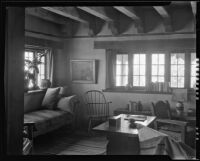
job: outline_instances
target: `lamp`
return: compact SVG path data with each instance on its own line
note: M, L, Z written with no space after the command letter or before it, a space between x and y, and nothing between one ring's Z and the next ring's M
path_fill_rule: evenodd
M42 89L46 89L50 87L51 83L49 79L42 79L41 82L40 88Z

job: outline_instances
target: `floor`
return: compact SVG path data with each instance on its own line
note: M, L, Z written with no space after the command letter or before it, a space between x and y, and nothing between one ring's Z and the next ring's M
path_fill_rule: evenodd
M87 130L82 129L78 129L72 132L71 130L66 127L63 127L59 129L44 135L39 136L34 139L34 150L33 155L104 155L106 154L106 150L107 140L105 135L103 134L93 133L90 135L88 135Z

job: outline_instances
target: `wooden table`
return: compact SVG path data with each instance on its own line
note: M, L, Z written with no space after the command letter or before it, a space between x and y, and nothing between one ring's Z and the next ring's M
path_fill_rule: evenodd
M132 117L134 118L142 116L143 115L134 115L120 114L121 118L120 126L116 127L109 126L109 122L107 121L93 128L93 130L98 131L105 132L107 135L108 142L107 147L107 155L135 155L139 154L140 150L138 133L138 129L139 129L144 126L148 126L151 124L152 124L156 117L154 116L146 116L145 115L146 119L145 121L135 121L137 128L130 128L129 126L130 124L128 118Z

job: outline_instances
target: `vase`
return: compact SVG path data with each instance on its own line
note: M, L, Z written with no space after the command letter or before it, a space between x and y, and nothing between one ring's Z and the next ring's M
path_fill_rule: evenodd
M179 117L183 115L184 111L184 106L183 102L179 101L176 103L176 110L177 114Z

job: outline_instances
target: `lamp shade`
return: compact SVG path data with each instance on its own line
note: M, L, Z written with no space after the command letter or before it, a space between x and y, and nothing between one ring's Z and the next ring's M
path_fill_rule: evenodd
M43 89L49 88L51 84L50 80L48 79L42 79L41 82L40 88Z

